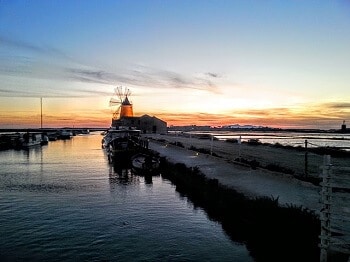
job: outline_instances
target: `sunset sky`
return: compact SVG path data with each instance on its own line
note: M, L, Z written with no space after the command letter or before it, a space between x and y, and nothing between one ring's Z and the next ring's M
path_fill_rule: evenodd
M109 127L114 108L108 106L116 86L130 88L135 117L145 114L157 116L171 125L208 125L247 124L277 127L338 129L344 120L350 121L350 2L346 0L322 1L217 0L139 0L135 1L101 0L46 0L0 0L0 128L40 127L40 97L43 97L43 127L73 126L78 127Z

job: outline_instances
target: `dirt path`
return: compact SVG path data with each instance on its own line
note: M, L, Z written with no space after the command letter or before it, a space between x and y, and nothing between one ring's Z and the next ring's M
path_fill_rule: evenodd
M320 175L321 169L320 169L323 163L323 156L309 152L308 154L307 169L305 166L305 152L300 150L285 148L281 148L265 145L250 145L246 143L239 144L216 140L212 141L209 139L200 139L193 137L192 138L183 136L149 134L148 134L146 136L153 139L164 141L168 143L180 142L185 148L189 148L192 146L198 149L205 149L209 151L212 149L213 154L215 154L227 160L233 161L240 157L243 159L250 161L256 160L260 167L264 167L273 165L292 172L296 175L301 176L307 172L308 175L316 177ZM332 163L336 166L344 167L346 166L350 166L350 159L342 158L332 158Z

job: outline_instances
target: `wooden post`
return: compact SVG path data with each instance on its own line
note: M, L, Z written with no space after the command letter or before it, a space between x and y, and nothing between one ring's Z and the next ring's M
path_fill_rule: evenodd
M240 135L238 140L239 148L239 162L241 162L241 137Z
M42 97L40 97L41 113L41 130L43 127L43 121L42 108Z
M327 262L328 256L328 252L330 241L331 234L330 227L331 222L330 218L331 212L331 197L332 199L331 177L332 167L329 155L325 155L324 158L322 177L321 199L323 206L320 213L321 226L320 245L320 262Z
M210 155L212 155L213 141L213 135L211 135L211 144L210 151Z
M307 177L308 173L308 142L309 141L305 140L305 159L304 163L305 161L304 173Z

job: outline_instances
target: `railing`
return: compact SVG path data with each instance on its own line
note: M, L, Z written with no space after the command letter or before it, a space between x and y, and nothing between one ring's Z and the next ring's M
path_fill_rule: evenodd
M350 262L350 180L350 167L336 167L331 164L330 156L325 156L322 168L321 199L323 206L320 213L321 226L320 245L320 262L326 262L329 257L329 252L339 252L348 256Z

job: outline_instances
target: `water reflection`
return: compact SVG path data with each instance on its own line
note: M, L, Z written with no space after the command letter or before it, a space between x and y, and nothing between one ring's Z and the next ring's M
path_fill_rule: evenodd
M251 261L246 248L234 243L224 234L220 225L208 219L202 210L194 212L175 192L175 187L168 182L161 179L134 174L129 166L110 165L103 150L100 149L100 137L92 135L85 137L75 137L71 140L50 142L48 147L34 148L27 151L21 150L0 151L0 240L1 258L5 261L13 261L20 256L23 260L64 261L70 260L103 261L188 261Z
M109 182L111 186L111 188L115 188L115 186L120 185L125 185L137 184L141 183L139 177L134 174L130 168L127 168L116 165L111 164L109 168Z
M111 184L115 183L120 184L126 184L124 185L139 183L141 178L145 179L144 180L145 184L152 185L153 183L153 176L160 176L160 174L158 173L150 173L146 171L143 173L140 171L135 171L131 166L130 161L116 161L114 162L109 164L109 180Z

